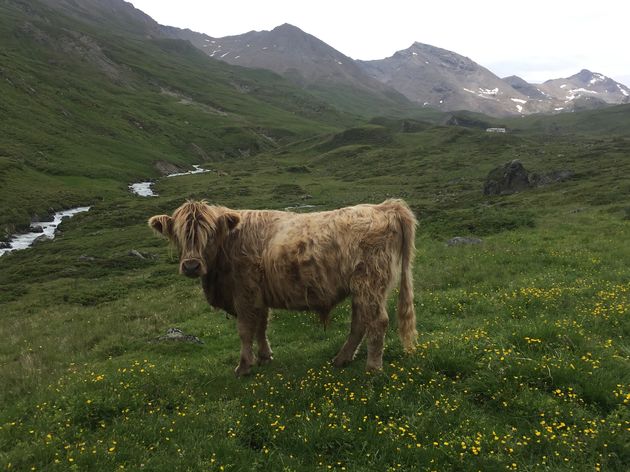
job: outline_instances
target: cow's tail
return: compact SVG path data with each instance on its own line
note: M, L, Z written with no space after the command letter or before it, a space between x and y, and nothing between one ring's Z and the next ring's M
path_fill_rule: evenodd
M398 207L397 216L400 226L402 235L401 254L401 268L400 287L397 310L398 314L398 328L401 341L405 350L410 351L415 348L417 339L416 320L414 305L413 279L412 272L413 261L415 256L415 230L417 221L413 213L405 202L401 200Z

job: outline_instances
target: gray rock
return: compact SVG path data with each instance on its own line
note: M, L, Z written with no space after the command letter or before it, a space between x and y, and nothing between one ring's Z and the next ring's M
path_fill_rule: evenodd
M543 174L534 174L536 173L530 175L530 183L535 186L541 186L548 185L553 183L565 181L573 177L574 172L570 170L558 170Z
M134 249L133 249L128 252L129 257L130 256L132 256L137 257L141 259L146 259L146 256L144 255L140 252Z
M41 234L41 235L37 237L37 238L32 241L31 245L33 245L42 241L45 240L49 239L45 234Z
M83 254L84 255L79 256L78 259L79 261L88 262L94 261L95 259L94 257Z
M482 240L478 238L466 237L461 237L457 236L452 238L448 240L446 244L449 246L466 245L475 244L479 244L483 242Z
M154 167L163 175L167 175L184 171L185 170L181 167L166 161L156 161Z
M503 195L510 194L536 187L547 185L568 180L574 176L574 172L570 170L558 170L543 174L533 173L528 172L519 160L514 160L492 170L487 176L483 191L485 195Z
M0 249L7 249L11 247L11 244L8 242L0 241Z
M177 328L169 328L165 335L160 336L150 342L167 342L172 341L185 342L199 344L204 344L198 337L184 333L181 329Z
M528 189L532 186L529 179L529 174L522 164L519 160L514 160L490 171L486 179L483 191L484 195L505 195Z

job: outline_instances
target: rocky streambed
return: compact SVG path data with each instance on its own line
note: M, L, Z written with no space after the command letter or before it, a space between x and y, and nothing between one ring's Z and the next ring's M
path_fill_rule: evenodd
M31 231L26 233L22 233L11 236L8 242L0 243L0 256L13 251L25 249L31 246L39 239L53 239L57 228L64 219L70 218L78 213L89 211L91 207L87 206L83 206L60 211L54 214L52 221L40 222L33 222L30 226Z

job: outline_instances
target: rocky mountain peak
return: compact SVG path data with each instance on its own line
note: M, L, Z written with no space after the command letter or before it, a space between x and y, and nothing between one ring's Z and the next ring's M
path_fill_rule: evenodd
M553 110L558 111L565 111L585 107L590 108L612 104L630 103L630 92L629 88L600 73L594 72L583 68L581 71L567 78L552 79L541 84L540 89L557 99L559 103Z
M284 33L293 33L306 34L304 31L297 27L291 24L287 23L284 23L272 29L272 31Z
M464 109L495 115L516 114L522 111L527 98L488 70L466 57L448 50L415 41L409 48L397 52L391 57L375 61L361 61L360 64L371 76L401 92L409 99L421 105L448 111Z
M572 79L578 80L584 83L588 83L594 78L605 77L600 74L595 74L589 70L587 69L582 69L581 71L574 75L569 78Z

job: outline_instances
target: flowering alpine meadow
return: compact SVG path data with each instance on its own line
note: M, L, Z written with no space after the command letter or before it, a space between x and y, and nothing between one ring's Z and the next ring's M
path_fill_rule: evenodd
M77 220L66 221L56 240L3 256L0 267L0 470L303 471L625 471L630 463L630 225L621 195L628 195L628 139L497 136L455 127L439 127L416 133L397 133L385 147L352 143L330 150L330 141L304 141L278 152L220 164L227 172L186 176L186 183L168 178L154 184L161 198L102 201ZM145 218L174 209L186 198L208 198L234 208L304 208L296 211L327 209L362 202L379 202L391 196L406 198L419 218L414 282L418 337L414 352L404 352L396 334L396 292L389 302L390 323L382 372L365 373L366 346L360 348L353 364L338 370L330 362L348 334L352 301L341 302L325 327L313 313L273 311L268 333L275 359L268 365L254 367L251 375L237 380L232 373L239 355L235 321L208 307L198 284L177 274L177 254L147 232ZM513 195L488 198L481 196L483 176L498 161L505 162L516 153L544 170L546 165L570 167L579 175L572 181ZM173 326L201 340L203 344L156 340ZM456 234L480 237L482 243L449 247L445 242Z
M364 347L348 369L336 369L328 362L346 334L351 304L346 301L335 310L332 324L324 329L312 314L297 312L275 312L270 335L276 358L271 365L257 368L252 376L238 381L229 372L237 356L234 322L205 308L198 289L173 277L170 285L150 286L147 269L126 277L127 294L95 306L68 301L36 313L42 302L29 297L6 304L9 308L29 315L10 321L16 354L4 357L5 382L0 431L3 470L594 470L625 470L630 456L630 376L627 337L630 308L630 285L625 264L628 248L621 242L629 229L609 220L609 231L619 231L617 251L610 252L610 237L590 240L589 248L567 247L584 236L578 226L556 231L565 248L544 245L533 233L504 233L488 239L482 247L449 248L428 239L420 240L415 273L419 337L415 351L406 355L391 328L383 372L363 372ZM204 345L146 343L154 333L170 322L202 337ZM79 332L64 332L68 323L79 324ZM60 289L58 280L41 283ZM32 336L16 339L27 329ZM165 308L160 298L172 301Z

